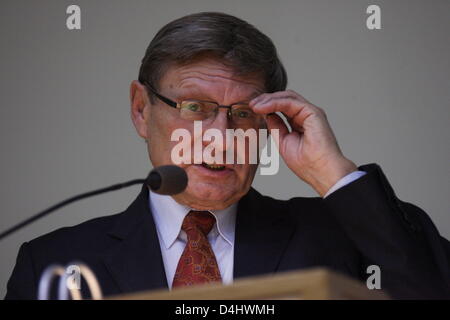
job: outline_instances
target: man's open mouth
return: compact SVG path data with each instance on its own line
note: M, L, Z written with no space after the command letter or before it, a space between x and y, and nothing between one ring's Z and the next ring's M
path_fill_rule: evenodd
M207 164L203 162L202 165L204 167L211 170L217 171L221 171L225 169L225 166L223 165Z

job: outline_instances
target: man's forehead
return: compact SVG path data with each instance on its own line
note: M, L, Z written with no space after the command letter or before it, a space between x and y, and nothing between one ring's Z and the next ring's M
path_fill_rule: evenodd
M214 93L228 93L232 92L236 95L240 97L239 100L250 100L265 92L263 90L256 87L248 87L242 91L242 88L238 89L239 90L234 89L233 91L222 88L220 85L212 87L207 85L203 85L199 82L193 82L188 84L187 85L185 81L185 85L177 86L173 86L172 89L177 96L181 98L196 97L207 97L213 99Z
M250 98L252 98L260 94L264 93L264 79L261 75L257 73L242 75L238 75L236 71L229 67L219 62L212 60L203 60L191 64L179 66L175 65L169 68L162 79L161 84L166 84L170 89L174 89L181 94L186 93L204 93L205 89L213 87L222 87L225 89L231 89L240 91Z

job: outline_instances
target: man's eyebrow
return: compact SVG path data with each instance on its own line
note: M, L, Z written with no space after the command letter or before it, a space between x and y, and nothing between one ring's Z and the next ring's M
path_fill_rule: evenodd
M193 88L189 88L191 89L180 89L182 90L176 92L175 95L176 98L181 100L182 99L186 99L193 98L201 100L212 101L213 101L211 97L204 91L199 89Z
M194 88L190 89L183 89L175 93L174 97L179 100L186 99L195 99L207 101L216 102L208 93L200 89ZM261 94L265 92L261 90L256 90L248 96L248 98L237 101L234 103L245 102L249 102Z

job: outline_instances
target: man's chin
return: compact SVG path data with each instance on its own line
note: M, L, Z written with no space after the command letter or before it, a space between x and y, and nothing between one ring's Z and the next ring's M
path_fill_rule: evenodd
M173 198L178 202L187 205L195 209L202 210L219 210L224 209L229 206L233 203L239 200L238 195L234 192L220 188L209 187L208 189L204 189L200 187L197 188L193 187L189 187L186 191L179 195Z

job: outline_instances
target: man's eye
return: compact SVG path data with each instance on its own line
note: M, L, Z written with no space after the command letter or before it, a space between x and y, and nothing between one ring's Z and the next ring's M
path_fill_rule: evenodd
M200 104L198 103L193 103L191 102L186 104L185 103L184 108L187 110L195 112L201 111L201 109L202 109Z
M235 116L239 117L237 118L241 118L243 119L251 117L251 115L250 111L246 110L238 110L236 111L235 112Z

